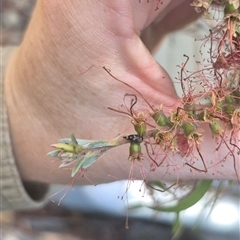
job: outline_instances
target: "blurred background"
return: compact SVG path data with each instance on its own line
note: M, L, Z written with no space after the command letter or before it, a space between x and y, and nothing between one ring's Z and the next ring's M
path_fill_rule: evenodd
M74 190L70 189L59 206L58 204L65 191L51 197L55 204L50 200L46 207L40 210L14 212L10 211L1 213L1 240L26 240L30 239L43 240L79 239L90 240L153 240L157 239L166 240L171 239L172 224L176 216L172 213L153 212L147 208L142 208L126 211L127 205L144 204L149 204L153 201L153 194L148 190L144 194L138 190L142 188L141 180L132 183L126 200L126 181L120 181L109 184L104 184L95 186L75 187ZM240 191L239 184L235 183L229 189L229 183L215 181L211 190L200 202L181 214L182 232L180 239L185 240L240 240ZM208 33L209 27L204 20L199 20L180 31L170 34L164 41L160 51L156 54L156 58L167 71L173 79L178 75L176 66L184 62L183 54L200 58L199 51L200 42L193 39L200 39ZM2 46L16 45L20 43L35 4L35 0L2 0L1 17L1 42ZM154 198L165 202L168 198L167 194L158 193ZM219 183L224 190L217 200L212 204L215 195L218 191ZM51 188L51 196L66 186L56 185ZM188 69L196 69L195 61L190 61ZM129 229L125 229L126 215L128 215ZM180 94L179 86L175 86ZM174 55L168 54L175 51Z

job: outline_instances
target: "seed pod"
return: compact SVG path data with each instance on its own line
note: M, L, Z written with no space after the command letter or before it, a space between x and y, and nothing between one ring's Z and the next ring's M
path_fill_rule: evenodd
M147 127L145 122L139 122L141 123L134 124L134 128L138 135L142 136L146 134Z
M157 144L160 144L164 139L164 134L159 131L157 131L154 135L154 139Z
M231 96L229 95L225 97L225 103L229 104L234 102L234 98Z
M234 4L227 2L225 4L224 13L225 15L229 14L229 15L234 13L238 13L238 8L236 8Z
M225 102L224 101L221 101L217 102L217 106L216 104L217 110L222 110L222 109L225 104Z
M142 158L142 154L143 155L141 152L141 145L139 143L131 142L130 145L129 152L129 156L128 160L131 161L138 160L139 162Z
M217 136L218 135L222 135L223 131L220 121L216 120L214 123L210 124L209 125L210 128L213 134L213 135Z
M156 144L159 144L162 148L164 150L169 150L173 151L177 150L177 140L175 136L174 138L174 134L170 131L155 131L153 134L154 139Z
M160 131L158 129L154 129L151 134L151 138L152 137L155 139L157 135L158 135Z
M193 104L186 103L184 106L184 110L187 112L189 117L194 118L196 114L196 106L197 105Z
M225 106L223 110L224 110L224 112L228 115L232 115L236 108L234 105L231 105L229 104Z
M138 113L136 117L131 120L131 122L134 126L134 128L138 135L142 136L146 134L147 129L146 122L146 116L141 112L139 113Z
M232 93L234 97L235 98L237 103L240 104L240 90L236 90Z
M207 0L201 1L197 0L193 0L190 4L190 6L194 7L196 12L199 13L203 11L203 12L207 12L207 11L209 8L211 4L211 2L214 0Z
M216 123L215 122L215 121L212 115L212 110L208 108L205 108L203 112L204 112L203 120L206 122L208 122L212 124Z
M237 127L237 129L240 129L240 109L235 109L235 110L232 115L231 121L232 125L235 125L233 126Z
M184 123L183 123L182 127L184 131L185 136L188 137L189 135L197 130L196 125L195 127L192 123L186 122Z
M156 112L150 113L151 116L157 124L157 125L162 127L165 126L169 125L170 122L166 115L164 114L163 110L157 109L159 110L154 111Z
M178 126L182 125L183 122L187 119L189 119L188 113L183 109L181 108L177 108L177 111L172 111L170 117L169 116L170 121L173 125Z
M205 113L206 112L202 111L198 114L197 115L196 119L199 120L204 121L204 117Z

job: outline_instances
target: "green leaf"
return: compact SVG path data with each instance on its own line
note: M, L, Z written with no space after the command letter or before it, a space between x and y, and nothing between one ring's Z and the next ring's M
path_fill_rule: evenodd
M71 143L75 146L79 145L78 144L78 143L73 133L71 133Z
M90 149L97 148L110 147L114 147L120 145L116 142L115 142L104 140L100 140L102 141L98 141L90 142L88 143L83 145L84 148L88 148Z
M73 168L72 170L71 177L74 177L79 170L83 170L88 168L89 167L100 157L109 149L107 148L103 149L93 150L88 151L86 155L82 158L78 160L76 164Z
M176 212L176 217L173 223L172 227L172 231L173 235L171 239L172 240L177 239L181 236L183 229L183 227L180 220L180 216L179 211L177 214Z
M172 206L147 206L150 208L154 210L166 212L179 212L183 210L187 209L191 207L199 201L205 194L209 189L211 187L212 181L213 180L201 180L193 191L187 196L178 202L176 205Z
M87 144L91 142L95 142L95 140L90 140L80 139L76 139L77 143L77 144L82 145ZM70 138L64 138L57 140L61 143L65 143L68 144L72 142L72 139Z
M56 150L54 150L48 153L47 152L47 156L52 157L58 157L60 153L62 150L60 149Z
M76 141L78 143L75 145L79 145L82 146L83 149L92 149L97 148L114 147L119 146L123 144L130 143L123 136L119 136L113 139L109 140L95 140L77 139L72 139L72 135L71 138L64 138L59 140L60 143L70 144Z
M95 150L93 155L88 157L88 159L87 157L82 165L82 169L87 169L89 167L99 158L108 150L106 147L105 149Z

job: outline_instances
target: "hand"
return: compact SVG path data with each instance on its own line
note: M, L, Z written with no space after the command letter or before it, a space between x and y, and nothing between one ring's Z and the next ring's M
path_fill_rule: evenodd
M158 105L163 104L167 109L174 108L178 100L171 81L167 74L155 60L148 50L153 51L161 39L170 31L185 24L197 16L189 6L190 1L176 1L165 0L159 6L157 1L151 1L125 0L121 1L113 0L88 0L84 1L78 0L63 1L59 0L38 0L31 22L22 43L14 55L9 65L6 77L5 91L14 152L23 179L33 181L66 183L70 172L58 171L51 173L51 169L57 168L59 162L53 163L45 156L50 149L50 144L63 137L68 137L71 131L75 134L77 138L94 139L107 139L112 138L123 131L133 132L129 119L122 115L109 110L107 107L116 107L122 103L123 94L135 92L123 84L110 77L102 68L104 66L109 69L113 75L140 91L152 104ZM112 151L94 164L89 172L97 183L113 180L108 178L108 174L118 173L118 177L126 179L129 166L127 159L128 151L125 147L125 151ZM177 12L178 20L172 19L172 12Z

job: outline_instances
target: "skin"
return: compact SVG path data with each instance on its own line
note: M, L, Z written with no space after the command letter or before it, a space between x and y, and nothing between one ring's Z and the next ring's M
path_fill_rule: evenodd
M47 183L68 183L70 176L70 171L60 170L51 172L58 167L59 161L51 161L45 154L53 149L49 146L60 138L68 137L72 131L79 139L110 139L125 132L133 133L132 125L127 117L110 110L106 107L117 108L122 102L124 93L133 93L133 90L110 77L101 67L110 68L112 74L138 90L153 104L157 106L163 104L165 110L173 109L180 104L170 78L164 70L154 59L151 53L155 51L159 43L167 33L181 27L199 16L188 6L191 1L165 0L159 6L159 10L155 12L157 1L146 1L130 0L91 0L81 1L71 0L67 1L59 0L39 0L22 43L12 57L7 70L5 86L5 94L8 112L13 148L19 170L24 181L35 181ZM128 146L122 146L109 152L89 168L88 175L93 182L100 183L116 180L107 175L111 174L119 179L127 179L130 163L126 160L128 156ZM236 178L231 159L226 172L217 172L213 169L204 174L196 171L191 172L187 165L178 170L159 168L155 172L146 174L148 179L159 179L159 175L165 179L212 178L215 172L214 178ZM210 133L205 133L211 144L204 142L202 151L206 159L214 145ZM89 183L84 177L78 181L82 184ZM144 164L148 167L148 162L144 160Z

